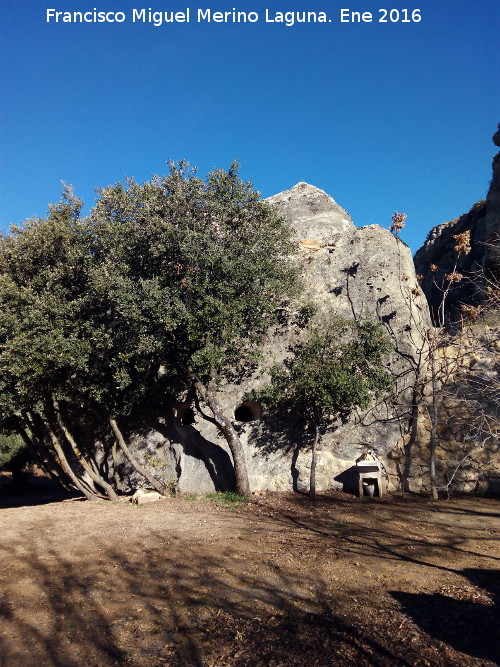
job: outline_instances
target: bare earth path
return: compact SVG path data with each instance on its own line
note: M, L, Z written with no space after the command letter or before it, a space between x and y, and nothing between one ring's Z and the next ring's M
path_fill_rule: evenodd
M43 505L0 509L0 663L1 667L130 665L140 667L167 665L245 666L412 665L433 666L499 664L500 652L498 601L500 550L498 546L500 502L476 498L437 502L405 499L359 500L343 494L321 495L315 503L296 495L261 495L232 510L204 499L170 499L142 506L73 500Z

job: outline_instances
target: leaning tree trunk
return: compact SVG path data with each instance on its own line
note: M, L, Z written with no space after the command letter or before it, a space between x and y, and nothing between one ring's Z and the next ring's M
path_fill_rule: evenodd
M151 475L150 475L146 469L141 466L130 451L116 422L114 419L110 419L109 422L115 436L125 456L134 469L149 482L149 483L158 493L163 494L164 492L164 488L162 484Z
M57 437L52 429L46 416L44 415L45 426L49 435L52 445L57 455L59 462L65 473L70 479L73 485L89 500L96 500L100 498L93 492L80 480L72 469L66 457L62 448L57 439Z
M116 441L113 441L111 449L111 454L113 466L113 477L116 488L119 488L120 480L117 468L117 448Z
M242 496L246 496L250 495L250 488L246 464L243 447L236 431L233 425L223 412L221 405L217 402L214 381L210 381L207 387L200 381L196 378L195 386L202 399L209 407L214 417L214 421L226 440L232 455L236 482L236 492Z
M66 490L70 489L63 481L60 475L53 471L48 461L48 457L44 456L33 440L28 434L25 429L21 424L18 424L16 428L17 431L27 446L35 460L50 479L59 484Z
M23 418L31 434L31 438L27 432L26 435L37 449L44 460L46 460L48 467L56 477L58 482L66 491L70 492L75 491L71 481L58 459L57 453L53 449L51 445L46 442L46 438L43 433L43 429L40 428L40 423L43 424L43 420L36 414L27 412L23 414ZM37 420L39 423L37 426Z
M20 435L35 461L52 481L59 483L59 479L55 473L51 469L46 459L38 449L38 448L26 432L21 424L17 424L16 429L17 433Z
M53 396L53 406L57 421L59 426L71 447L74 454L80 464L94 482L103 489L108 497L112 501L117 501L118 497L114 490L108 482L102 478L102 476L95 471L87 461L81 452L75 440L66 426L62 417L59 404L56 398Z
M310 487L309 494L310 498L315 499L316 495L316 460L317 446L319 438L319 428L317 422L314 425L314 437L312 445L311 463L310 474Z

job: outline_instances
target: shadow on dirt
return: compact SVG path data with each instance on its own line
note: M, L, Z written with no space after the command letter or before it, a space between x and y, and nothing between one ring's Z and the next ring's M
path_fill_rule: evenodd
M469 594L469 599L456 599L457 591L452 589L448 594L413 594L394 591L390 593L401 605L404 612L423 630L431 636L466 654L485 660L500 662L500 631L499 626L500 570L483 570L469 569L462 572L475 586L479 586L488 594L481 600L475 600L474 596L479 597L479 593L475 591Z
M366 557L374 557L417 565L452 573L461 572L455 563L462 556L484 557L482 553L470 548L468 540L452 526L442 525L438 553L448 553L445 566L442 562L434 562L434 545L430 544L425 529L426 515L435 512L453 512L453 507L446 508L442 502L437 510L429 500L419 499L415 502L396 500L387 497L383 499L353 498L343 494L323 494L314 501L299 495L288 497L288 502L276 513L271 511L269 515L289 528L307 531L310 535L309 540L321 540L328 536L334 538L331 544L332 555L344 553ZM370 527L357 520L344 519L344 512L361 505ZM391 513L397 511L400 518L399 528L391 523L391 530L385 530L384 521L384 511ZM488 542L492 539L488 533L483 536L475 536L475 542ZM500 555L491 556L489 561L500 561ZM263 504L264 511L269 512L267 504ZM496 518L496 513L484 514ZM415 527L420 519L420 528ZM305 505L308 511L303 511ZM414 525L414 529L407 528Z
M200 667L207 665L268 665L271 661L297 667L305 665L410 665L402 651L385 639L383 630L367 633L364 621L342 612L343 605L327 598L320 582L312 575L300 582L279 570L259 578L231 566L233 559L240 557L227 550L223 558L201 556L196 548L179 550L166 542L164 548L125 553L111 549L97 549L95 562L84 569L55 553L45 554L44 558L33 552L25 563L20 599L0 598L0 663L6 667L30 665L30 657L37 656L37 666L52 665L70 667L85 664L113 665L122 664L150 667L161 665ZM29 611L36 599L36 609L43 605L45 615ZM164 541L164 535L157 534L158 542Z
M40 476L24 474L15 478L0 473L0 508L12 508L17 507L41 505L54 502L59 502L71 498L84 497L76 493L72 494L64 490L61 486L44 476Z
M441 592L432 595L370 588L353 590L331 581L337 563L359 565L374 558L396 565L417 564L439 574L458 574L488 593L490 602L498 601L498 575L494 569L458 569L459 554L469 554L467 539L446 531L442 540L429 545L423 526L428 508L408 507L407 523L394 522L392 533L383 521L384 503L367 503L363 513L354 514L352 500L320 498L315 504L290 497L286 503L252 501L252 514L237 514L240 533L213 537L196 509L190 510L201 528L187 535L167 529L148 529L147 538L111 542L106 530L89 533L88 542L59 543L54 536L60 521L72 521L77 532L79 515L66 508L52 524L45 523L35 536L32 528L20 529L15 542L1 547L5 571L0 573L0 664L4 667L22 667L29 665L45 666L76 667L86 664L156 667L160 665L191 667L266 667L271 664L293 667L358 666L407 667L420 664L447 667L479 664L471 659L494 660L495 607L473 599L455 599ZM106 516L116 522L121 515L112 505L90 505L92 522ZM236 526L236 520L222 512L212 516L213 526ZM157 506L173 521L182 522L182 505L176 515L166 504ZM443 562L457 563L455 569L431 562L438 551ZM363 525L364 515L374 513L378 521ZM139 521L153 510L135 508ZM289 568L287 559L294 549L296 561ZM334 569L316 567L321 558ZM408 616L415 624L408 630ZM351 511L343 519L342 508ZM15 568L15 577L10 576L10 567Z

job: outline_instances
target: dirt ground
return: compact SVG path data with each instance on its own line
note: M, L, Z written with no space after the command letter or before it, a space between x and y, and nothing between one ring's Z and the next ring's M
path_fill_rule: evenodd
M499 613L499 501L472 497L435 502L415 498L359 499L338 492L319 496L315 503L299 495L262 494L234 508L204 498L178 497L140 506L128 503L90 502L73 499L15 508L3 495L0 513L0 663L1 667L86 666L263 666L392 665L402 666L495 665L500 659Z

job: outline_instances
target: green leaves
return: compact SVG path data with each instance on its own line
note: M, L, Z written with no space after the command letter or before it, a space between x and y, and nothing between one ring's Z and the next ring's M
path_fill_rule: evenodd
M380 323L347 321L333 317L329 324L311 331L306 341L296 346L292 356L284 364L271 370L271 383L267 388L255 395L254 399L272 408L300 416L306 424L319 426L322 430L339 418L345 420L356 407L367 408L374 396L389 389L391 385L390 378L383 365L383 356L390 351L391 345Z
M187 163L170 164L170 173L141 185L132 180L98 190L98 200L87 218L80 218L81 203L66 186L60 203L50 207L47 219L32 219L0 240L0 385L6 410L33 406L51 394L92 411L100 409L113 414L126 414L141 405L145 397L159 392L158 369L163 367L162 384L172 393L188 382L189 367L205 380L236 373L243 368L269 326L277 321L277 311L297 288L297 275L287 262L294 249L289 228L273 209L262 202L250 183L240 181L237 162L227 171L215 170L201 180Z

